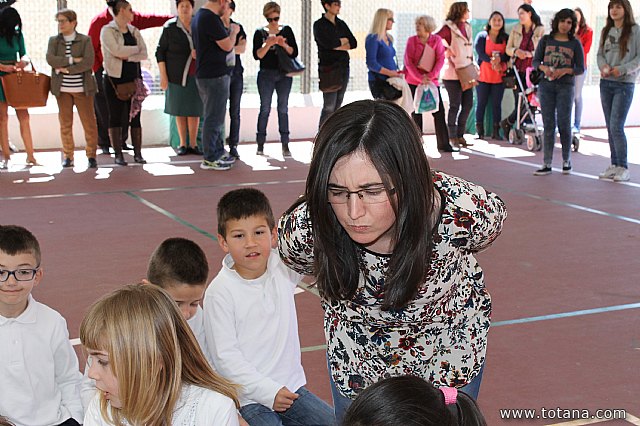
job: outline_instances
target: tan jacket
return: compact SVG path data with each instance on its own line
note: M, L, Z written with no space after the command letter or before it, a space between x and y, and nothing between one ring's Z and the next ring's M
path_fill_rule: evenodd
M473 53L473 41L472 28L470 24L465 21L465 29L467 37L464 36L456 24L450 21L445 21L445 25L448 26L451 32L451 43L448 47L454 52L455 56L450 57L445 60L443 68L443 80L460 80L456 72L456 68L463 68L471 64L474 64ZM447 45L446 41L443 40L443 44Z
M512 29L510 34L508 40L506 48L506 52L509 56L514 57L515 50L518 49L523 38L522 24L516 24ZM543 36L545 32L544 26L534 26L532 39L534 46L534 51L530 53L533 54L539 42Z
M102 27L100 36L103 59L103 67L109 77L121 78L123 60L119 57L126 57L129 62L140 62L148 58L146 45L140 31L132 25L128 25L129 32L134 36L137 42L137 46L125 46L124 41L124 36L120 31L115 20Z
M94 52L91 40L88 36L82 34L76 33L76 38L72 41L71 48L71 56L74 58L82 57L82 61L73 64L69 64L69 59L66 55L66 45L63 37L60 33L56 36L50 37L46 57L47 63L52 67L51 76L51 93L55 96L59 96L64 74L56 73L55 69L60 68L64 68L68 69L70 74L82 74L84 93L87 96L93 96L97 91L97 86L95 78L92 71L92 67L94 60Z

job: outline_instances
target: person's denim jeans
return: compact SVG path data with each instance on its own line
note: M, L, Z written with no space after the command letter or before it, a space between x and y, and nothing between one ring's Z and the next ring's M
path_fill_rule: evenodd
M495 84L480 82L478 86L476 86L477 100L477 106L475 115L476 119L476 125L480 124L480 125L484 124L484 119L486 107L490 100L492 108L492 119L493 124L498 124L501 120L501 113L502 115L501 105L504 93L504 84L500 83Z
M273 93L276 92L277 96L277 108L280 138L283 144L289 143L288 101L293 79L280 71L271 69L260 69L257 78L257 83L260 100L260 109L258 117L256 139L258 146L263 146L266 140L267 133L266 131L270 112Z
M570 161L572 137L571 130L571 115L574 93L574 84L566 84L549 81L545 79L540 82L538 89L538 94L542 116L544 129L543 141L544 159L544 164L550 166L552 163L556 132L556 125L560 135L560 139L562 147L562 155L563 161Z
M466 129L467 120L470 114L473 104L473 90L469 89L463 92L460 80L443 80L444 85L449 97L449 108L447 120L447 124L450 137L463 137Z
M341 107L348 84L350 73L349 68L346 68L343 77L344 84L342 88L335 92L323 93L323 105L320 116L319 123L319 128L328 117L330 115L334 112Z
M574 121L573 127L579 131L581 127L581 120L583 108L583 103L582 92L584 84L587 74L587 68L582 74L575 76L574 83L575 81L574 104Z
M229 98L230 76L225 75L218 78L196 79L199 94L202 100L204 109L203 113L202 136L204 159L211 162L219 160L225 154L223 140L227 99Z
M243 92L243 73L234 71L231 76L230 81L229 113L230 117L230 129L228 139L228 145L231 147L235 147L239 144L240 122L240 105Z
M304 386L295 391L299 396L288 410L281 412L276 412L266 406L259 404L251 404L244 406L239 410L244 420L248 422L250 426L307 426L311 425L324 426L331 426L335 425L335 420L333 410L328 404L309 391Z
M600 93L601 101L608 133L608 138L611 154L611 165L627 168L627 139L624 130L624 125L633 99L634 91L634 83L617 82L605 79L600 79Z
M342 424L345 415L350 405L352 404L353 400L343 395L337 388L334 382L331 373L330 366L328 363L329 378L336 420L338 426ZM471 382L457 390L464 392L475 400L477 400L479 393L481 383L484 369L484 364L478 374L471 381Z

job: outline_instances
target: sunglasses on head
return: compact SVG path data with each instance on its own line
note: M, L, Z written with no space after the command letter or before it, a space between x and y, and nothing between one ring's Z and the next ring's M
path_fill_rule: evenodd
M267 18L265 19L269 22L278 22L280 18L280 16L276 16L276 17L271 18Z

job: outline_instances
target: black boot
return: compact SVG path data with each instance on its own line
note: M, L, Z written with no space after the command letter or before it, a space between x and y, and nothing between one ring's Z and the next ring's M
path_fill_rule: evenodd
M480 139L484 138L485 134L484 127L484 123L476 123L476 126L478 139Z
M113 147L115 154L114 162L118 165L126 167L127 163L124 159L121 146L122 146L122 130L119 126L118 128L109 128L108 132L112 147Z
M146 160L141 156L142 134L142 129L138 127L139 128L131 128L130 130L132 141L134 153L134 162L141 164L146 164Z
M509 137L509 133L513 125L514 124L510 122L508 118L506 118L499 123L499 126L502 128L504 137L507 141Z
M500 127L501 127L499 123L494 123L493 126L493 132L491 137L494 141L495 140L501 141L505 139L500 135Z

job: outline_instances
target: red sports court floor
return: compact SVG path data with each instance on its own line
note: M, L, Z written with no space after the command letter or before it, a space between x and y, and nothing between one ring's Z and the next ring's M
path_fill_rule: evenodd
M494 313L487 360L479 402L490 424L583 425L640 425L640 129L628 129L631 181L624 184L598 180L596 175L608 165L608 147L604 129L586 130L579 152L573 154L574 174L565 177L555 170L551 176L535 177L531 174L541 163L541 153L530 153L520 146L480 141L463 153L441 156L436 152L434 136L425 136L425 146L433 167L474 181L499 194L506 201L510 213L503 234L490 249L478 256L486 275L486 283L493 297ZM43 167L23 168L24 154L16 154L11 169L0 173L0 224L21 224L34 232L42 244L45 279L33 292L36 298L61 312L68 320L71 337L76 339L81 318L92 300L126 283L136 282L144 276L149 255L162 240L175 235L194 239L208 254L212 278L219 268L222 254L215 240L215 206L222 193L240 186L255 186L268 194L277 215L283 212L303 190L311 149L310 140L291 143L292 159L281 158L278 144L267 144L267 157L255 157L255 145L240 145L241 160L228 172L201 171L197 157L177 157L166 147L144 149L148 165L113 168L111 159L100 155L98 171L87 171L83 151L76 152L76 169L61 171L59 152L37 152ZM297 297L303 360L310 388L330 402L319 299L313 292L302 291ZM575 419L577 414L591 416L598 410L624 409L628 414L626 420ZM503 420L500 410L532 409L524 415L542 416L542 408L554 418L527 420ZM555 148L555 165L560 164L560 150Z

